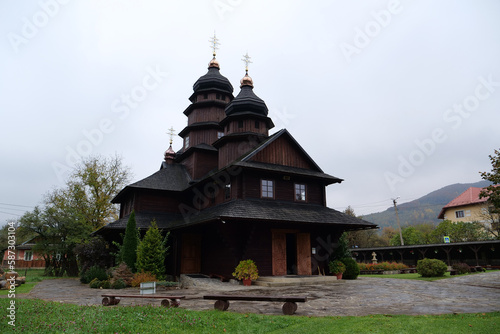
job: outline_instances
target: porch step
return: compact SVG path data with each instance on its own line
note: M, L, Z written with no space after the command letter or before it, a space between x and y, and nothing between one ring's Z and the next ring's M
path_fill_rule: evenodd
M342 282L342 281L337 280L336 276L302 276L289 275L285 276L268 276L260 277L255 281L252 282L252 285L272 287L287 286L294 286L317 285L334 284Z

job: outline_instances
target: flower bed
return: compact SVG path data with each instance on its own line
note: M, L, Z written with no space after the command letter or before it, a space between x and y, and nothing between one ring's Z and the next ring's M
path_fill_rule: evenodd
M394 262L382 262L380 263L357 263L360 269L360 273L365 274L398 274L401 270L409 268L405 264Z

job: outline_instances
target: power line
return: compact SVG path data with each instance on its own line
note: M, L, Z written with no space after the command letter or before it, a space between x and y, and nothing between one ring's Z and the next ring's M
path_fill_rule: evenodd
M24 212L28 210L24 209L20 209L5 207L0 206L0 209L12 210L16 211L20 211Z
M2 203L0 203L0 205L14 206L19 207L34 208L33 206L29 206L16 204Z
M2 213L16 216L21 217L21 215L7 212L1 211L0 212L1 213Z

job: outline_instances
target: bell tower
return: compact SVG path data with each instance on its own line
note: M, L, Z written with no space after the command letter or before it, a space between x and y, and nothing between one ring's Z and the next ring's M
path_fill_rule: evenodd
M251 62L247 52L242 59L245 63L245 75L240 81L240 93L225 107L225 113L226 117L220 122L220 126L224 128L224 136L217 141L214 145L219 149L219 158L218 167L222 168L232 161L254 148L264 139L268 138L269 129L275 127L272 121L268 116L268 109L264 101L257 96L253 91L254 86L252 78L248 74L248 64Z
M233 100L233 88L228 79L220 74L220 66L216 57L216 53L219 43L215 35L210 40L211 47L213 51L213 57L208 65L208 72L194 83L193 88L193 93L190 97L191 104L185 109L184 113L188 118L188 124L183 130L179 132L179 136L183 138L183 147L176 161L185 165L193 179L198 179L210 171L218 167L217 150L212 144L224 136L224 130L220 123L226 116L224 111L229 102Z

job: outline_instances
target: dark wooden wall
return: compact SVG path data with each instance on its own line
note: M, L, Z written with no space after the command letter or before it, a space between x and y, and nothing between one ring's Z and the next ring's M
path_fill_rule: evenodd
M178 196L172 195L164 192L156 191L146 191L142 190L137 192L135 204L134 209L139 212L141 211L162 212L178 212L180 203Z
M243 193L244 198L261 198L261 180L263 179L274 180L275 184L275 200L295 201L295 184L297 183L306 185L306 203L317 204L324 205L324 185L321 184L314 180L310 179L299 178L291 176L289 180L286 180L282 177L289 175L273 174L265 174L245 173L243 179L245 192Z
M196 108L189 114L188 119L188 125L201 122L208 122L212 121L215 122L219 122L226 117L225 116L224 108L217 106L206 107Z
M274 141L268 146L258 153L253 157L252 161L255 161L288 166L296 167L300 168L316 170L316 168L312 165L307 157L295 146L291 144L289 140L282 136Z

